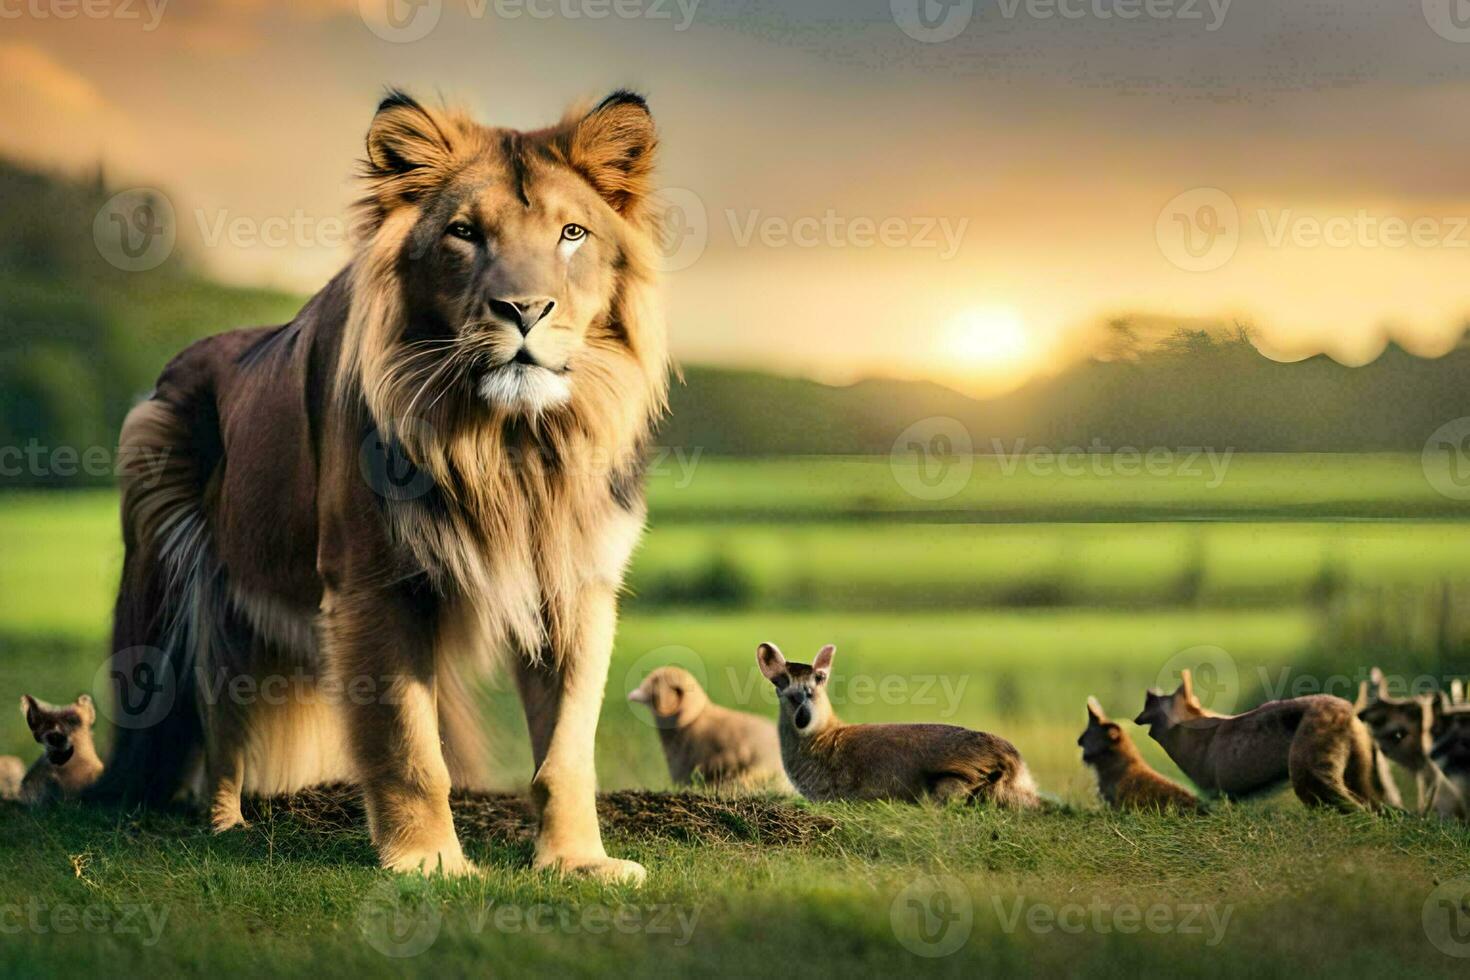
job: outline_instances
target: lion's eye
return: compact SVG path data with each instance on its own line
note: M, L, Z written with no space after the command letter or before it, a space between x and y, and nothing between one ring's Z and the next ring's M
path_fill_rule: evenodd
M576 241L585 237L587 233L585 228L575 223L571 223L564 226L562 230L562 239L568 241Z
M478 239L478 231L474 226L466 222L460 221L452 222L445 231L451 236L466 241L474 241Z

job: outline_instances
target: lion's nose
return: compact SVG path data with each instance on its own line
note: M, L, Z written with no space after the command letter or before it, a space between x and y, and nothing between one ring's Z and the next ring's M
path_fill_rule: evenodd
M507 300L493 299L489 301L490 308L497 315L515 324L523 335L528 334L534 326L551 313L555 303L551 298L524 298L515 300Z

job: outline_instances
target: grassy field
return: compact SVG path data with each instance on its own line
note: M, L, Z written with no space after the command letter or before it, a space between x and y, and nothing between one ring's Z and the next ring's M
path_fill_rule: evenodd
M833 700L848 721L935 720L984 728L1010 737L1064 813L1016 815L969 809L797 804L792 813L828 828L794 844L740 832L717 840L622 829L608 846L651 867L649 885L637 892L531 874L524 841L470 833L466 845L489 873L470 882L422 884L377 872L363 831L327 832L288 814L263 813L248 830L215 840L191 814L0 810L0 973L352 972L358 975L624 971L745 975L795 968L818 977L925 969L951 974L1294 976L1310 969L1364 977L1394 971L1463 976L1470 918L1453 908L1470 868L1470 832L1399 815L1381 819L1305 812L1289 795L1218 807L1204 819L1110 815L1098 810L1075 743L1092 692L1118 716L1132 717L1149 685L1167 681L1181 651L1209 647L1217 695L1243 707L1266 696L1301 663L1321 664L1324 581L1424 589L1459 572L1470 536L1406 457L1239 457L1221 481L990 472L982 459L960 493L935 502L908 494L886 460L702 461L653 473L653 528L635 564L598 737L603 789L670 788L653 728L623 696L654 665L679 661L703 678L716 701L774 716L774 699L753 666L754 643L770 638L798 659L828 641L839 645ZM112 495L0 495L0 699L29 691L56 699L89 688L106 652L107 614L121 557ZM513 693L493 681L484 695L507 790L523 787L530 758ZM19 717L0 727L0 752L30 752ZM1329 665L1350 680L1368 665L1343 658ZM1171 776L1178 772L1138 733L1148 757Z

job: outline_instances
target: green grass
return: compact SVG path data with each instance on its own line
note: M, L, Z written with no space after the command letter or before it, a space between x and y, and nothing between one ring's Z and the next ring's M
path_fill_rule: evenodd
M210 839L188 818L157 816L134 822L103 813L66 810L37 815L2 811L0 906L32 917L0 944L0 972L11 976L205 973L452 976L532 973L749 976L791 971L804 976L886 975L919 969L958 976L1301 976L1462 975L1463 965L1430 944L1421 919L1439 880L1462 868L1470 834L1418 821L1310 813L1285 805L1223 808L1203 819L1079 812L1046 816L882 805L815 807L838 822L831 835L793 849L615 837L610 848L646 863L654 872L641 892L566 881L528 872L523 846L468 843L487 876L458 883L402 884L373 869L364 833L323 835L291 819L267 819L223 839ZM98 931L61 933L59 914L91 915ZM374 912L384 907L401 910L396 934ZM383 955L390 934L402 940L403 959Z
M466 846L488 873L478 880L418 885L376 871L364 831L325 834L288 816L265 817L243 832L213 839L190 813L133 815L65 808L36 814L0 807L0 975L209 973L514 974L525 972L852 976L926 969L953 975L1298 976L1304 973L1462 975L1463 965L1430 942L1436 884L1470 872L1470 832L1403 816L1380 819L1305 812L1289 794L1218 808L1205 819L1101 813L1075 746L1088 693L1127 718L1176 652L1203 644L1228 650L1240 704L1263 697L1263 683L1317 649L1324 624L1313 592L1325 577L1414 588L1457 574L1470 529L1450 519L1407 457L1238 457L1215 489L1181 479L1115 480L990 473L943 502L905 494L885 460L699 461L689 483L654 473L652 529L633 569L596 747L603 788L669 787L654 729L624 695L650 667L672 661L694 667L718 702L774 716L774 696L753 667L754 644L769 638L800 659L827 641L839 646L833 699L848 721L943 720L999 732L1017 743L1045 791L1072 809L1033 815L886 805L811 806L837 822L834 832L799 847L614 835L608 847L652 869L641 892L532 874L526 845L471 837ZM121 557L112 494L0 495L0 701L28 691L56 699L89 687L106 651L107 619ZM499 679L484 694L505 788L523 788L531 762L514 693ZM405 960L382 955L383 925L367 915L388 896L412 923L436 923L431 945ZM933 959L917 932L916 908L954 915L954 953ZM676 605L681 589L706 579L732 586L724 607ZM0 753L32 751L19 717L0 725ZM1378 523L1330 519L1397 511L1421 519ZM1140 747L1163 772L1178 774L1140 731ZM948 891L937 899L924 892L926 875L940 875ZM155 944L139 911L163 920ZM593 931L617 913L628 928ZM1347 675L1367 664L1332 662Z
M704 458L696 447L672 447L655 458L650 477L651 506L665 523L684 520L744 523L762 519L827 521L844 518L1003 522L1285 518L1465 518L1465 504L1439 495L1426 479L1420 457L1406 454L1233 454L1212 469L1207 458L1179 452L1152 466L1111 456L1068 460L1064 474L1055 459L1013 460L997 454L924 462L926 480L916 477L914 457L791 457L751 461Z

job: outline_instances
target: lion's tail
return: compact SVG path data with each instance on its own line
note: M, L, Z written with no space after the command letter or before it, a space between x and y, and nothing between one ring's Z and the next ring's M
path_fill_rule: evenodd
M110 703L104 710L113 723L113 747L103 775L87 795L90 799L128 804L168 802L178 794L200 757L203 742L194 657L220 606L220 574L212 557L203 505L204 487L213 465L201 436L177 408L156 395L129 412L120 436L121 514L125 551L122 579L114 612Z

